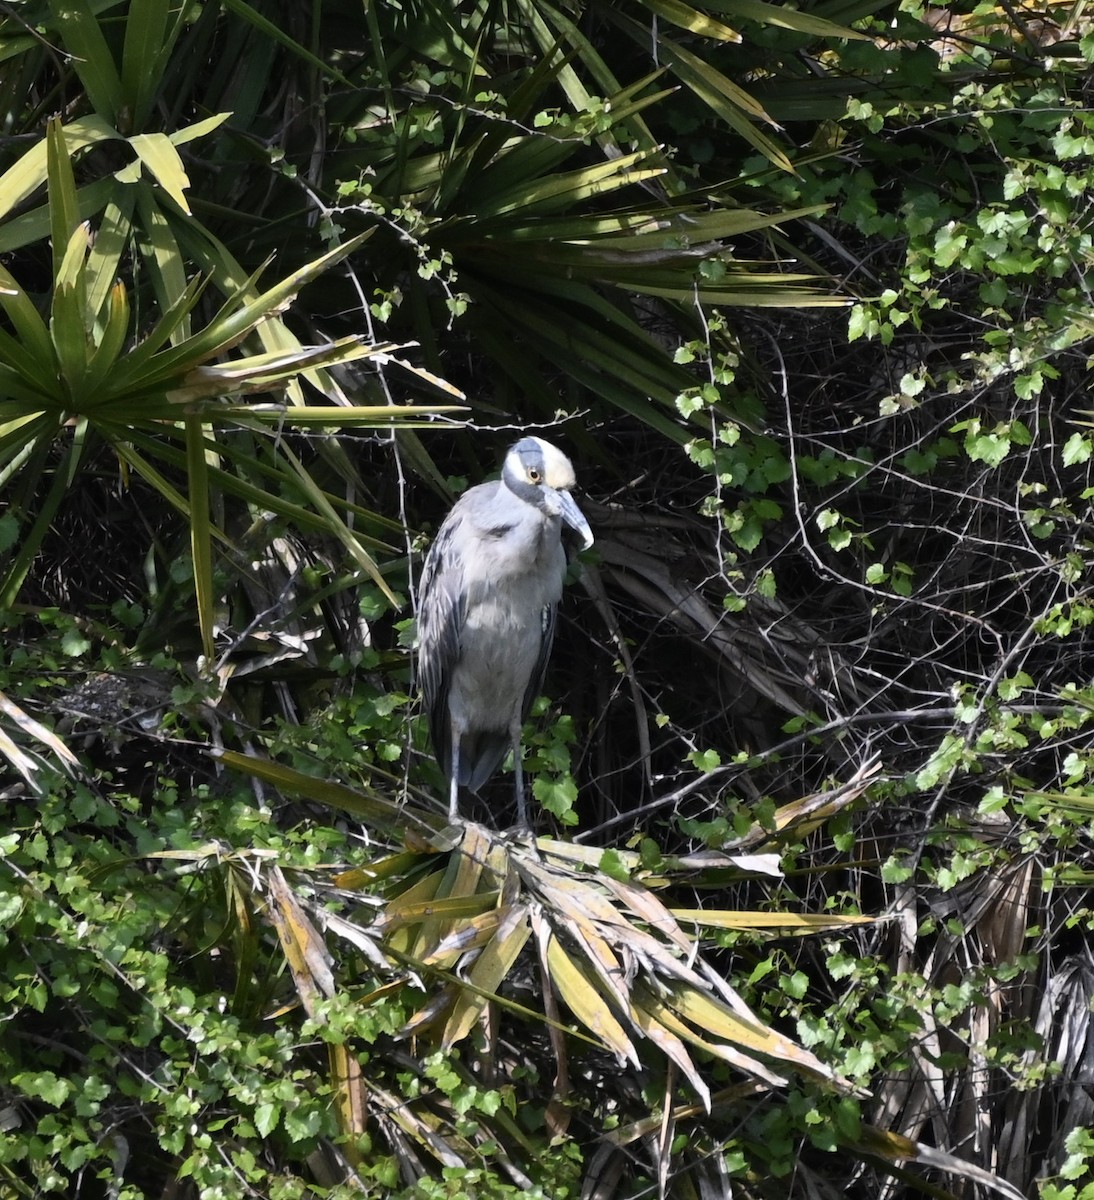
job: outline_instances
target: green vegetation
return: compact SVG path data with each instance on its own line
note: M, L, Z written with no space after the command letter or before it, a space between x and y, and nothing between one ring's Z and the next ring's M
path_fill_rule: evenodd
M519 0L485 5L29 0L0 13L0 613L0 792L0 1195L107 1197L640 1197L994 1194L1074 1200L1094 1197L1089 865L1094 805L1090 400L1094 33L1083 8L818 1L793 8L747 0ZM414 698L412 600L422 552L454 493L491 471L517 428L542 431L572 452L597 540L568 589L550 687L526 739L542 837L508 837L507 777L452 829Z

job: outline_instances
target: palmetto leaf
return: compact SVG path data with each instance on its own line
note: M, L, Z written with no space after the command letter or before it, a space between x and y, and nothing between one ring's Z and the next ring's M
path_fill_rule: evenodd
M0 692L0 754L37 794L45 793L47 786L48 770L42 768L56 769L48 758L43 759L39 746L43 748L63 771L72 774L79 770L79 762L61 739L35 719L6 695ZM29 749L18 740L20 736L31 741L32 745Z
M229 750L221 750L215 756L226 765L292 795L303 796L367 821L384 824L395 822L401 813L397 803L378 793L364 793L341 784L307 775L279 763ZM424 823L425 819L418 816L417 821Z
M437 839L433 853L399 860L409 884L399 889L394 874L382 873L390 896L372 926L391 947L393 971L405 964L424 974L441 967L448 985L432 995L410 1023L416 1035L433 1027L441 1044L452 1045L468 1035L492 997L505 1008L514 1008L503 986L527 939L534 931L550 982L586 1034L632 1066L639 1061L638 1043L652 1043L680 1068L705 1106L711 1097L703 1063L710 1058L721 1059L771 1085L778 1085L785 1070L800 1071L840 1088L848 1085L807 1050L769 1028L750 1011L724 980L715 988L696 958L700 948L656 895L637 883L623 883L549 858L470 823ZM377 886L381 877L348 873L338 878L340 888ZM748 914L736 914L738 922L711 912L711 926L746 928ZM810 923L791 919L781 932L807 933ZM760 915L754 927L771 928Z
M513 123L484 115L456 126L443 149L375 164L377 192L395 197L408 192L431 214L430 245L450 254L462 288L472 300L464 322L521 394L553 415L558 391L547 382L561 367L578 388L636 416L676 442L690 437L674 399L695 382L636 318L634 297L651 298L665 318L685 328L699 305L842 305L827 282L801 271L748 261L737 256L733 242L813 212L763 213L702 198L670 198L655 187L666 171L665 157L652 138L641 150L619 148L651 97L640 94L654 75L607 97L604 141L590 146L562 129L547 137L514 132ZM540 91L565 68L540 65L533 76ZM530 110L539 98L534 87L519 103ZM416 332L424 344L434 336L424 323ZM718 78L707 83L730 90L729 81Z
M254 392L270 393L303 369L314 370L319 367L350 362L380 356L387 358L395 351L406 348L393 343L371 345L358 338L347 337L325 345L282 351L269 351L210 365L195 366L183 378L181 385L166 394L168 403L191 407L200 400ZM295 424L331 424L332 412L329 406L288 407L281 406L276 418ZM335 413L339 423L373 424L383 421L388 414L382 406L348 408L340 405ZM261 420L264 409L235 405L230 407L222 406L220 410L238 417L249 413ZM418 411L424 414L437 410L422 406Z
M278 42L292 53L308 63L322 73L345 87L353 87L352 82L337 69L284 32L278 23L270 20L259 11L244 0L225 0L226 7L238 15L265 35Z
M215 651L215 593L213 579L213 556L207 451L201 419L190 414L183 420L187 454L187 492L190 509L189 516L191 551L195 589L195 601L204 657L211 665Z
M583 1026L615 1054L620 1061L639 1067L639 1058L633 1042L601 993L590 970L581 959L568 955L555 935L548 933L545 957L552 985Z
M765 933L776 936L829 932L837 932L857 926L873 924L876 918L851 914L841 915L799 912L769 912L693 909L674 909L671 914L677 921L713 928L746 931L754 934Z
M667 65L669 70L724 122L784 172L794 170L784 151L756 127L755 122L775 124L757 98L659 28L659 18L693 35L723 42L741 41L741 34L718 18L723 15L778 25L821 37L852 38L864 36L833 22L756 0L735 3L731 0L715 0L696 7L677 0L643 0L626 11L621 5L591 4L600 16L616 25L641 47L656 43L658 61ZM581 31L580 25L562 9L539 0L526 0L524 6L530 31L545 55L559 44L568 46L606 94L620 90L611 70ZM576 111L587 106L590 96L573 67L567 65L558 75Z
M740 34L707 14L679 0L644 0L644 4L653 12L689 32L703 37L732 42L738 42L742 39Z
M440 1037L441 1046L450 1046L464 1039L478 1022L489 1001L489 997L496 993L510 973L531 932L528 919L528 906L517 903L501 911L495 928L489 938L485 940L469 970L466 977L470 987L459 992Z
M768 3L764 0L704 0L704 5L708 10L754 21L821 37L869 41L869 36L832 20L785 6Z
M49 128L45 158L54 259L54 284L48 329L28 296L5 271L0 299L15 331L0 338L0 384L6 393L4 455L11 460L25 457L34 439L53 438L71 416L80 415L79 434L64 451L66 470L56 473L0 584L0 594L13 600L62 501L89 438L103 439L189 522L198 619L205 656L211 661L214 642L213 542L228 540L211 522L211 484L226 480L219 464L224 453L211 430L285 425L286 413L275 405L224 405L224 395L291 388L302 373L321 385L329 367L371 357L390 362L395 344L370 345L360 338L344 338L324 346L306 348L284 331L279 316L300 288L352 252L368 235L364 234L302 266L271 287L260 291L249 278L235 283L219 313L195 332L190 327L204 284L186 276L182 249L147 183L137 184L135 208L128 191L106 207L104 244L93 242L81 215L67 131L55 120ZM321 527L334 534L386 595L395 600L376 562L287 445L281 443L274 476L304 494ZM143 222L152 277L163 314L147 335L129 347L131 311L124 282L116 278L136 211ZM164 136L148 134L129 139L141 161L184 210L186 177L174 146ZM170 444L178 431L186 445L184 489L169 481L155 458L181 465ZM389 425L403 410L357 407L346 415L351 422ZM240 343L257 334L276 348L228 362L218 361ZM302 409L302 423L339 424L337 407ZM278 495L229 486L228 490L249 499L267 499L269 509L289 513ZM403 414L417 419L429 410L418 408ZM239 279L234 264L227 264L230 277ZM21 175L14 186L23 189L28 181ZM33 151L20 161L34 164ZM56 423L36 419L50 414Z
M0 265L0 282L3 286L0 302L17 335L17 340L5 337L5 346L10 347L13 353L5 356L5 363L18 375L24 375L25 381L44 398L50 395L54 382L55 356L47 325L42 319L33 303L8 272Z
M137 155L137 160L132 166L118 176L125 183L136 182L140 177L142 167L156 180L171 199L184 213L189 214L190 209L186 194L190 186L190 181L180 156L171 138L162 133L147 133L132 135L127 142Z
M300 998L310 1016L317 1017L317 1000L334 995L335 985L332 969L333 961L324 941L286 881L281 869L275 866L269 870L269 902L268 911L279 937Z
M150 115L153 99L161 77L161 67L166 55L182 27L182 12L176 12L174 22L170 22L171 10L168 0L134 0L129 6L125 27L121 69L121 90L128 105L133 127L141 130Z
M124 103L122 83L114 60L99 24L86 0L64 0L49 5L54 25L61 34L72 57L72 64L96 110L111 122L115 120Z

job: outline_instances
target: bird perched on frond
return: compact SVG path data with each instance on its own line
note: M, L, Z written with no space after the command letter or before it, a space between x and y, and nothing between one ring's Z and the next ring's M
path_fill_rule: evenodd
M527 828L520 741L522 724L542 686L553 638L567 559L561 536L564 523L579 535L582 550L594 542L588 523L569 493L576 480L571 462L557 447L538 437L525 437L509 448L499 480L474 486L461 496L446 517L427 556L422 574L418 618L418 670L436 758L449 783L449 818L457 818L459 787L477 792L499 766L508 749L513 751L518 822Z

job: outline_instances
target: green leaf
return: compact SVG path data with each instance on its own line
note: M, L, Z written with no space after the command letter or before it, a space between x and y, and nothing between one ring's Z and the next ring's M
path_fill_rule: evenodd
M796 971L792 974L781 976L779 982L783 991L792 998L800 1000L806 995L809 985L809 978L803 971Z
M354 89L354 83L337 69L292 38L277 24L267 18L244 0L224 0L225 8L241 17L267 37L279 43L327 77L347 88Z
M876 319L867 307L862 304L856 304L851 309L848 321L848 341L855 341L862 337L870 337L877 331L878 323Z
M965 448L968 455L973 461L981 461L992 467L997 467L1009 453L1011 447L1010 438L996 433L982 433L966 438Z
M107 204L100 221L88 254L86 278L88 315L94 319L110 301L122 256L128 247L132 230L131 218L135 199L132 189L122 189L118 197Z
M1065 467L1079 465L1090 460L1094 445L1090 438L1076 432L1069 437L1062 450L1062 460Z
M721 758L717 751L710 749L700 751L693 751L689 753L688 758L697 769L703 772L710 772L716 770L721 764Z
M70 240L80 224L79 208L73 171L62 128L59 119L53 118L47 128L47 168L49 187L49 205L53 254L53 270L55 279L60 277L62 264L70 245Z
M645 5L654 12L674 24L699 36L734 43L741 42L741 35L727 26L679 0L644 0Z
M153 284L161 309L165 312L175 312L178 305L183 304L190 287L186 271L186 261L180 249L170 222L158 203L152 189L145 181L137 185L138 204L147 241L140 244L149 267ZM177 327L171 334L172 341L182 343L190 334L189 312L182 309Z
M573 810L578 794L576 785L571 776L567 775L556 778L540 775L533 782L533 794L540 805L565 824L569 825L576 824L577 818Z
M70 1080L57 1076L53 1071L44 1070L36 1072L25 1072L15 1075L11 1081L12 1085L24 1094L36 1099L41 1099L55 1108L59 1108L66 1103L72 1092L73 1086Z
M84 633L75 628L69 628L61 637L61 647L64 653L71 657L78 657L86 653L91 648L91 641Z
M54 396L57 392L56 356L49 330L35 306L4 267L0 265L0 304L19 337L18 349L30 357L24 364L25 377L38 385L46 396Z
M30 197L48 178L47 156L48 138L40 140L0 177L0 220ZM106 140L119 138L118 133L100 115L94 114L79 119L63 127L65 148L70 156L87 146Z
M168 35L167 24L171 6L169 0L130 0L125 22L125 33L122 55L121 83L132 128L142 129L150 115L154 97L162 82L161 74L163 50L174 41L173 35ZM182 27L182 10L175 23L175 31Z
M603 873L620 882L626 883L630 882L631 875L624 860L616 850L608 849L602 853L599 863L599 868Z
M171 139L164 133L148 133L131 136L129 143L143 165L185 214L189 215L191 210L185 193L190 186L190 181L187 175L181 158Z
M95 110L109 121L116 124L119 114L124 106L122 85L115 62L99 24L86 0L51 0L49 6L55 26L61 35L69 62L81 81Z
M759 0L705 0L705 6L712 11L726 13L745 18L764 24L822 37L846 39L870 40L868 35L806 12L802 12L785 5L775 5Z
M185 419L187 455L187 479L190 514L191 547L197 611L204 655L207 666L211 668L214 662L215 645L214 640L215 602L209 497L209 488L204 431L200 418L188 415Z
M278 1125L281 1119L282 1111L281 1105L270 1101L265 1101L256 1105L254 1112L254 1121L256 1129L260 1137L265 1138L269 1136Z

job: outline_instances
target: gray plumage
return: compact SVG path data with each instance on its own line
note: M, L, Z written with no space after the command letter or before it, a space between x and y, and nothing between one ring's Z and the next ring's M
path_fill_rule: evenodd
M563 522L578 533L585 548L594 540L588 524L569 493L575 482L572 465L560 450L538 437L525 437L509 449L500 480L472 487L456 502L443 523L428 554L422 573L418 619L418 668L435 754L449 784L450 817L456 819L459 787L477 792L499 766L508 748L513 750L518 821L527 827L520 748L520 729L542 685L553 639L556 613L567 562L561 534Z

